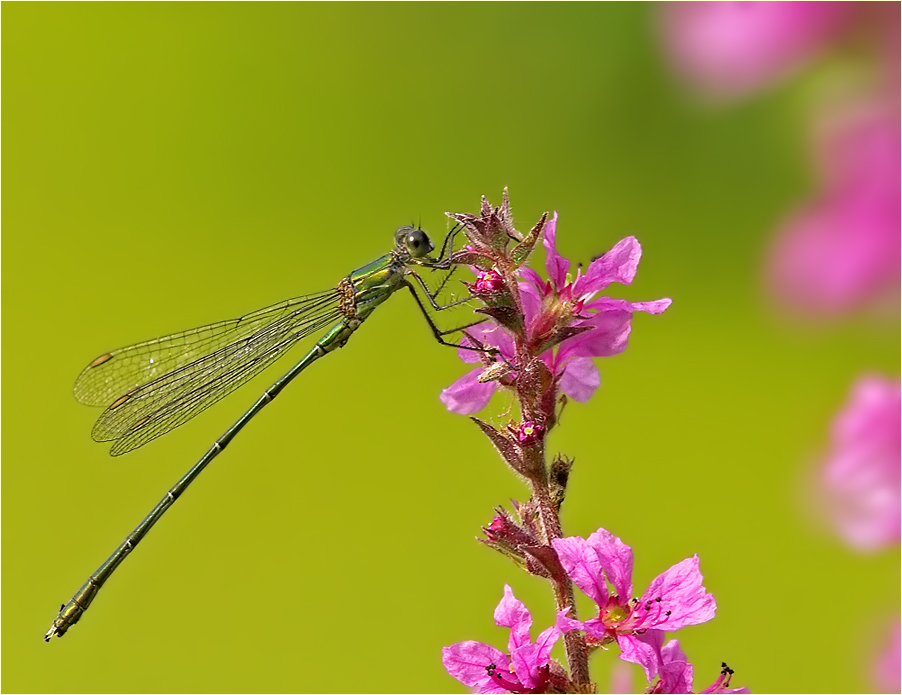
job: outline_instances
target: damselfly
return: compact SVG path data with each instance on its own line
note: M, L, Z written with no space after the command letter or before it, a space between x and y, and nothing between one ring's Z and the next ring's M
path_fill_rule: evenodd
M438 342L458 348L481 350L446 341L443 336L462 330L480 321L444 331L437 328L416 288L423 293L434 311L466 302L467 298L442 306L435 301L450 275L448 258L458 226L450 231L438 259L429 255L435 248L424 231L406 225L395 232L395 246L389 253L350 273L331 291L291 299L233 320L220 322L129 346L97 357L81 373L74 386L75 397L86 405L107 406L92 430L95 441L112 441L111 455L122 455L180 426L251 379L305 337L328 328L319 340L291 369L276 381L201 457L61 609L44 639L49 642L53 635L61 636L81 618L103 585L173 503L255 415L271 402L294 378L316 360L343 346L372 312L398 290L409 289ZM436 292L431 292L414 267L449 270Z

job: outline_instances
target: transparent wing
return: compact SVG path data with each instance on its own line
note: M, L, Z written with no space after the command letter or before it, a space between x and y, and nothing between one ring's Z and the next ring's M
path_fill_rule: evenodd
M74 385L74 395L79 402L93 406L108 406L121 396L168 373L185 367L200 358L214 353L234 343L252 339L255 334L270 327L278 327L282 321L290 321L296 317L318 312L337 303L339 297L334 289L324 293L293 298L235 319L223 321L124 347L98 357L81 372Z
M115 456L131 451L183 424L248 381L276 360L301 339L332 324L341 316L337 310L313 319L297 331L280 331L281 341L273 335L255 343L252 358L245 354L236 354L213 364L176 384L157 385L153 382L142 387L136 392L129 417L122 417L108 409L95 424L93 435L97 441L115 439L110 453ZM98 438L98 428L104 428L105 439ZM111 436L114 429L118 434Z
M115 441L110 453L117 455L133 450L183 424L245 383L273 362L301 339L332 324L341 318L337 296L324 295L318 303L305 302L286 312L269 311L269 320L248 336L243 329L239 333L235 327L229 335L230 342L185 364L180 364L164 374L137 386L115 399L97 420L91 434L96 441ZM221 336L216 334L215 346L223 343ZM211 343L205 338L207 350ZM250 317L256 317L262 312L257 312Z

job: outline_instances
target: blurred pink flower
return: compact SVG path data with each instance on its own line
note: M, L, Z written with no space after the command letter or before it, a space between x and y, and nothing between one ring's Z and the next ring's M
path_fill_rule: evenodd
M819 147L823 185L818 197L791 215L776 238L770 254L769 271L771 289L788 308L816 315L844 313L889 295L898 296L900 272L900 165L900 130L898 106L863 105L834 115L822 130Z
M875 376L862 377L855 385L850 399L833 423L831 448L823 474L827 505L840 535L852 546L863 551L874 551L899 542L902 507L900 488L900 387L899 381Z
M509 655L482 642L466 641L443 648L442 662L449 674L478 693L519 693L544 692L551 679L550 663L550 652L562 633L555 625L541 632L535 643L531 642L530 633L532 622L531 615L522 602L515 598L509 585L505 585L504 594L494 613L496 624L511 629L508 645Z
M664 633L656 630L650 644L659 656L658 680L652 683L654 676L649 679L650 687L644 692L649 693L684 694L693 693L693 666L688 661L677 640L672 640L663 646ZM747 688L728 689L734 672L728 667L726 663L722 663L720 673L712 685L699 693L751 693Z
M599 606L598 617L583 622L568 618L561 612L556 623L564 631L581 630L586 632L587 638L603 644L616 641L621 650L621 659L642 665L649 682L660 670L660 647L657 632L674 630L708 621L714 617L716 604L713 596L705 590L698 567L698 557L686 558L654 579L641 598L631 598L633 557L631 548L602 527L587 539L572 537L552 540L552 544L566 572L577 586Z
M880 692L894 693L900 692L902 677L902 664L900 664L900 652L902 652L902 635L900 635L900 622L897 617L888 635L889 639L886 646L879 655L875 665L874 682Z
M747 94L785 75L809 59L842 31L854 13L857 3L843 2L677 2L662 4L663 36L666 48L675 67L691 82L702 90L717 96L727 97Z
M635 237L626 237L603 255L593 260L584 273L578 268L575 279L568 276L570 261L558 254L555 246L557 213L545 226L543 241L546 252L546 268L550 279L546 282L535 270L525 267L519 271L525 280L518 283L526 321L528 343L539 346L563 324L588 329L561 341L553 348L544 351L540 357L559 381L559 389L577 402L586 402L600 385L600 375L591 358L611 356L625 351L631 329L631 317L636 310L659 315L672 303L670 299L632 303L625 300L594 296L613 283L630 284L635 276L642 249ZM440 398L451 413L474 414L483 408L498 387L498 381L479 382L479 378L486 369L482 366L460 378L441 392ZM506 330L492 323L467 331L486 345L497 348L505 359L512 363L516 360L514 340ZM459 350L459 357L466 363L481 363L480 355L472 350ZM496 279L480 276L481 286L497 285Z
M864 75L850 91L871 94L870 101L852 109L824 109L831 119L818 152L822 182L813 199L798 207L784 223L771 249L767 272L771 292L790 310L824 317L846 313L898 293L900 273L900 123L899 100L900 3L858 2L677 2L662 5L663 40L674 65L694 87L717 97L735 97L749 94L795 70L823 49L844 49L854 60L863 55L870 72L859 69L853 74Z

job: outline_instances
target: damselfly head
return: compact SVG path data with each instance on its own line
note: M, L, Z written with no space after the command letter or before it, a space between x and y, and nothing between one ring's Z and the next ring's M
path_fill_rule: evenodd
M409 226L404 226L397 229L395 237L396 241L396 245L405 249L411 258L421 258L426 256L434 250L434 246L426 233L420 229Z

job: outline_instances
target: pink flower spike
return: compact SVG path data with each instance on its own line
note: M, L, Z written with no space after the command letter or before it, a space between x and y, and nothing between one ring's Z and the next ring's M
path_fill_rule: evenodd
M852 547L865 552L876 551L899 543L902 518L902 494L900 490L900 458L902 451L900 444L900 386L899 380L867 375L855 384L850 399L833 423L831 447L823 473L824 501L840 534Z
M750 93L783 76L799 66L840 33L855 11L853 2L678 2L662 5L662 29L667 50L675 68L703 92L720 97L734 97Z
M449 674L478 693L530 693L545 692L550 679L550 652L560 636L560 631L555 625L542 632L534 644L530 640L529 633L532 622L531 614L514 595L510 587L505 585L504 596L495 611L495 618L497 625L511 628L509 642L510 656L484 643L472 641L461 642L443 649L442 662Z

